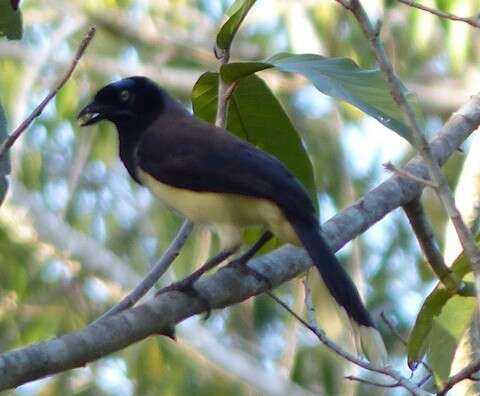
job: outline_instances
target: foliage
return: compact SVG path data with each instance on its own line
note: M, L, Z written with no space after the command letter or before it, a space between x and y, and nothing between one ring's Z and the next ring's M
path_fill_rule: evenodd
M229 105L227 129L236 135L280 159L303 184L310 193L312 200L316 203L316 191L311 163L298 133L278 101L262 79L256 76L250 76L241 80L235 88ZM200 77L193 89L192 96L193 111L199 117L210 122L214 122L218 98L218 73L206 73ZM258 103L262 103L262 111L258 112Z
M5 37L10 40L17 40L22 38L22 19L21 12L18 8L18 2L14 1L10 2L4 0L0 2L0 38ZM8 181L7 176L10 172L10 164L9 153L7 153L0 158L0 206L2 204L8 189ZM6 138L8 133L6 115L0 101L0 145Z
M451 266L452 273L464 283L464 287L455 293L446 289L440 281L426 299L419 313L409 338L408 349L408 363L411 368L415 368L427 351L437 382L441 385L449 375L452 362L460 340L471 321L476 308L476 302L472 278L472 271L466 255L462 252Z
M22 14L18 7L18 3L12 2L8 0L0 0L0 38L5 37L10 40L18 40L22 38L23 31L22 22Z
M272 67L285 72L298 73L309 79L319 91L325 94L350 103L376 119L387 127L393 130L408 141L413 141L408 128L403 122L402 112L395 103L383 76L379 70L364 70L358 67L351 59L339 58L328 58L313 54L294 55L285 53L280 53L263 62L243 63L231 63L222 66L221 73L224 80L228 82L233 82L247 75ZM409 93L410 100L419 112L415 97Z
M44 94L64 68L86 24L95 23L99 31L75 75L20 141L14 152L12 181L28 188L27 199L12 188L11 197L0 209L0 351L8 350L83 327L120 298L130 285L117 285L107 273L95 270L51 241L48 227L38 222L38 213L53 213L67 225L114 254L142 276L168 244L182 220L159 206L143 188L132 183L118 161L116 136L108 124L79 132L75 114L99 87L112 80L134 74L147 74L188 105L191 98L194 113L210 122L215 115L218 74L228 83L237 81L229 109L228 130L279 157L303 183L319 205L322 220L358 199L385 177L380 163L390 160L401 163L412 155L407 143L396 135L409 139L409 135L374 60L370 47L353 19L335 2L279 2L182 0L167 2L141 2L129 0L72 1L68 2L22 2L22 10L3 12L10 1L0 1L0 29L7 38L20 37L22 16L25 24L22 41L0 40L0 97L10 125L16 125ZM438 284L422 304L432 285L438 282L426 267L404 218L399 212L387 217L338 255L360 285L364 284L366 300L375 317L383 310L396 319L399 333L405 334L415 322L409 341L408 360L415 363L427 356L438 384L449 374L453 352L473 310L473 299L465 295L450 295ZM247 377L231 372L215 358L217 350L200 349L181 337L176 345L165 339L146 340L81 370L69 372L11 392L32 395L228 394L243 395L260 393ZM435 131L469 94L459 97L476 73L479 53L475 49L474 30L391 1L386 2L382 38L406 87L418 94L428 134ZM372 387L344 382L345 362L317 345L267 298L260 298L216 313L203 326L221 345L246 354L261 377L264 372L281 372L300 389L328 395L345 394L376 395ZM347 325L339 322L319 279L314 276L313 287L319 322L341 345L347 345ZM208 248L204 232L197 230L172 268L172 276L178 278L190 273ZM437 201L428 193L423 199L438 238L447 223ZM405 368L406 350L385 326L380 325L395 365ZM476 5L472 0L444 0L433 2L441 9L473 16ZM295 281L275 291L300 311L303 303ZM220 68L212 50L213 42L221 49L231 49L232 62ZM445 168L452 187L459 176L461 156L455 156ZM10 167L5 160L0 165L0 196L6 192L4 185ZM455 263L453 269L461 279L468 273L465 266ZM0 111L0 142L8 131ZM14 21L6 31L3 27L5 20ZM41 206L38 212L32 210L33 202Z

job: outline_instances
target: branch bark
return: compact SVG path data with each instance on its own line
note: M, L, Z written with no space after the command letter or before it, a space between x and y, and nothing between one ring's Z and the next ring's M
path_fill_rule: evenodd
M76 367L79 367L149 336L161 333L191 316L200 313L203 308L203 302L175 291L166 293L135 308L107 318L103 321L76 332L0 355L0 390L14 387L29 381ZM392 177L368 193L361 199L329 220L323 227L326 237L334 251L367 229L393 210L407 203L420 194L423 187L411 180L396 176ZM225 268L210 276L200 280L197 285L200 293L210 299L212 308L220 309L259 294L265 291L265 284L234 268ZM476 95L456 113L452 116L435 138L430 143L433 157L442 165L446 160L480 123L480 95ZM285 246L269 254L252 260L251 264L254 269L268 277L272 285L276 286L298 275L308 269L311 265L307 255L303 250L289 246ZM418 156L407 163L406 170L418 177L424 178L429 174L425 164Z
M457 292L461 288L461 283L447 266L436 242L432 226L429 221L424 210L421 202L418 197L407 204L403 207L417 239L426 260L436 275L446 288L453 293Z
M62 255L74 258L80 262L90 272L115 281L125 289L129 289L137 285L141 280L140 276L131 269L128 264L101 245L97 241L83 235L74 230L58 216L49 212L34 195L25 190L19 183L15 182L12 189L10 202L28 211L24 216L32 222L31 226L36 230L38 237L42 242L50 244L59 250ZM314 396L309 391L291 382L282 376L274 375L252 356L231 346L226 347L213 333L196 321L192 321L183 325L178 329L177 338L179 342L187 345L220 369L258 389L263 394L273 396ZM17 223L23 224L23 220L16 217ZM0 221L6 212L2 211L0 215Z
M480 296L480 250L476 245L473 235L465 224L456 206L454 198L446 179L434 157L427 139L424 135L413 108L407 99L406 93L399 78L395 72L382 42L379 37L381 25L373 26L360 0L336 0L341 4L356 18L366 37L370 42L380 67L388 82L392 96L403 112L413 138L415 148L422 157L428 169L428 176L436 185L435 190L456 230L463 248L471 263L475 276L475 282L478 296Z

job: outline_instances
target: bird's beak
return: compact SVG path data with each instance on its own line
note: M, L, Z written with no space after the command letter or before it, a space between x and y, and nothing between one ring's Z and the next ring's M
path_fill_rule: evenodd
M77 117L80 122L80 126L84 126L91 125L100 121L104 119L104 106L98 104L94 101L89 104L82 109L79 113Z

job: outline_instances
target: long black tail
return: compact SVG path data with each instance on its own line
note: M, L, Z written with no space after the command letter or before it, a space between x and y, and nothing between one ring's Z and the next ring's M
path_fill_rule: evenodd
M356 287L331 250L322 236L319 227L316 223L301 219L295 216L288 216L288 219L319 272L325 284L339 306L343 307L352 322L355 330L360 330L360 334L357 334L361 340L362 348L369 359L379 364L384 363L387 359L385 346L381 337L374 325L369 313L366 309L361 299Z

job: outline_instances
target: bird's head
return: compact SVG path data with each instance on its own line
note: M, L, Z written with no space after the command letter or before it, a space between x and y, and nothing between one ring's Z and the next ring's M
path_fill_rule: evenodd
M98 91L93 101L83 108L78 115L81 127L94 124L102 120L107 120L112 122L118 127L134 125L138 127L147 125L163 112L166 104L166 93L156 84L151 80L145 77L134 76L120 80L107 85Z

